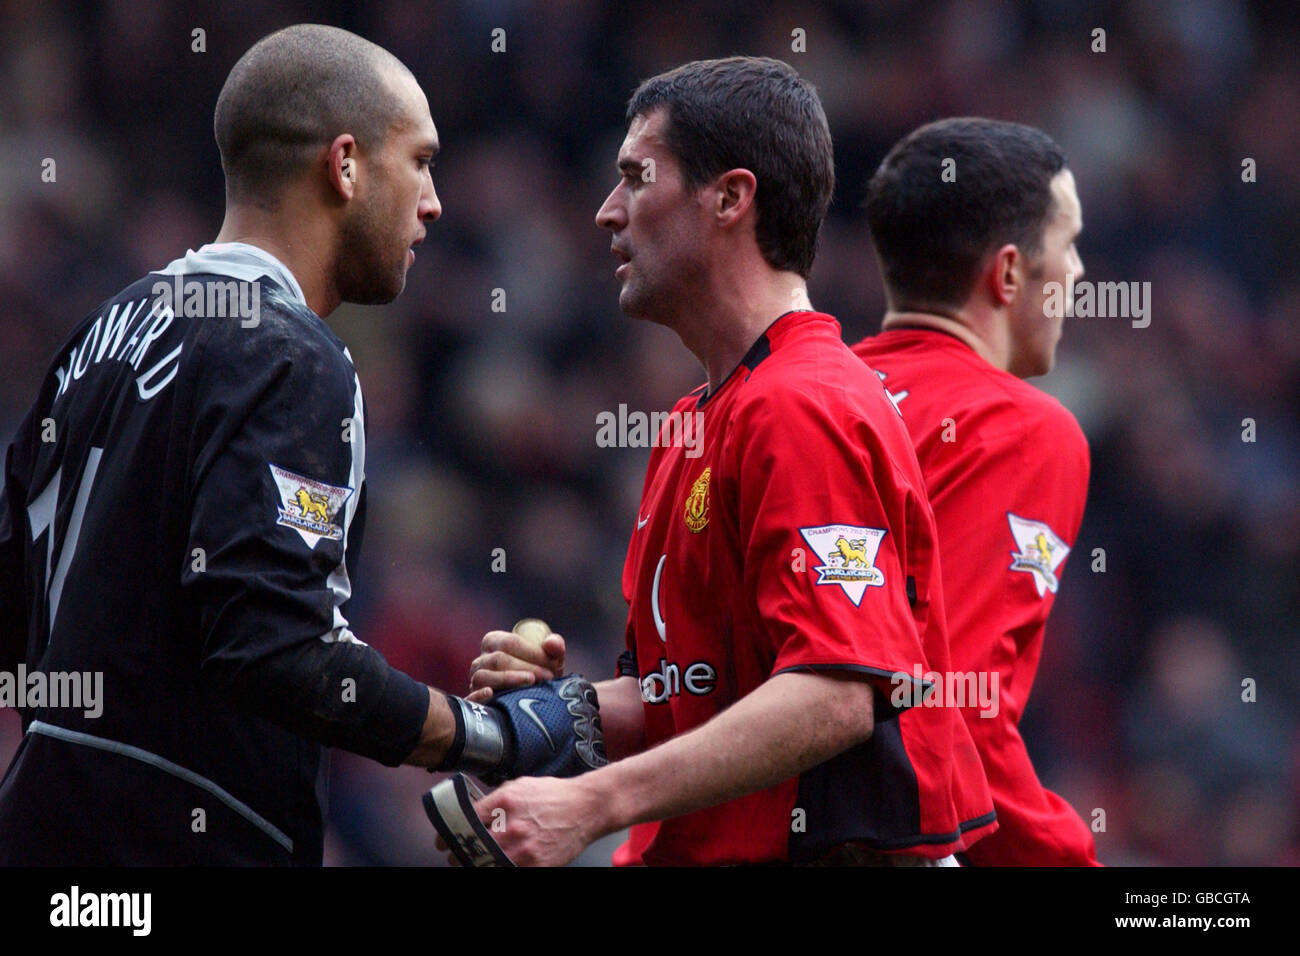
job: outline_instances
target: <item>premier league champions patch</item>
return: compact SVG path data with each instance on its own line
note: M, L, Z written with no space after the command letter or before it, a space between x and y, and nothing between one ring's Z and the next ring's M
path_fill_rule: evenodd
M309 547L314 549L320 539L341 540L343 536L342 513L344 505L352 492L351 488L328 485L268 463L280 496L277 524L292 528L298 532Z
M855 606L859 606L867 587L883 587L884 581L883 574L874 564L878 550L887 530L837 524L799 529L802 536L823 563L812 569L818 572L817 585L839 585Z
M1025 571L1032 575L1039 597L1049 591L1056 594L1059 584L1055 571L1064 560L1070 549L1060 537L1056 535L1045 522L1022 518L1008 511L1007 515L1014 540L1018 550L1011 552L1013 561L1009 569L1015 571Z

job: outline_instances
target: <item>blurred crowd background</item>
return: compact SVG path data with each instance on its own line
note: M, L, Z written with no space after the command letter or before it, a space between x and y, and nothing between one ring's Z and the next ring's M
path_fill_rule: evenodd
M978 114L1041 125L1066 148L1086 222L1079 246L1090 280L1151 282L1150 327L1119 318L1068 319L1056 371L1038 382L1076 413L1091 444L1093 468L1087 511L1049 627L1039 679L1022 726L1042 776L1091 822L1105 811L1098 856L1108 864L1294 864L1300 861L1300 626L1300 270L1300 74L1295 7L1223 0L765 3L753 10L727 0L678 5L640 0L372 0L366 4L0 0L0 441L13 435L59 342L77 321L120 287L214 237L222 220L223 184L211 125L216 96L231 65L262 34L297 21L326 22L352 29L398 54L425 86L443 146L434 177L444 207L397 302L382 308L343 307L329 319L355 355L368 408L369 521L352 615L355 631L415 677L460 692L483 632L538 615L569 639L571 670L611 676L626 622L619 577L649 450L596 447L598 411L666 409L704 375L672 333L621 316L608 239L593 219L612 186L626 100L640 79L690 59L742 53L783 57L819 87L835 139L838 186L810 291L815 305L838 316L849 343L878 329L884 300L860 205L868 178L891 144L919 123L947 115ZM335 751L327 863L440 863L417 796L431 781L420 769L390 770ZM18 718L0 711L0 767L18 745ZM57 182L41 181L43 158L57 159ZM505 29L506 52L491 52L493 29ZM1257 182L1242 182L1244 158L1255 160ZM491 570L494 548L505 548L505 573ZM792 52L793 30L804 30L807 52ZM505 289L505 312L493 311L493 289ZM204 29L205 52L194 52L193 29ZM608 860L610 840L583 859Z

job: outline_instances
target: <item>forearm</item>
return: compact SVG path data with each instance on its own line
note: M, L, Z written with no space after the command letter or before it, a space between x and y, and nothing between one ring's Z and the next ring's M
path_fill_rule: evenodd
M447 695L428 687L429 706L419 743L402 763L425 767L435 767L441 764L451 746L455 736L455 721Z
M702 726L643 753L618 762L579 779L593 791L593 806L600 807L600 836L637 823L668 818L710 807L766 788L804 772L870 737L873 725L871 686L858 675L847 672L807 673L794 672L777 675Z
M601 722L607 755L611 761L618 761L639 753L645 749L645 712L639 683L634 677L624 676L595 684L600 708Z
M229 647L209 654L202 665L205 676L239 706L325 746L342 748L392 766L411 761L415 748L431 744L425 732L435 733L442 727L437 709L446 709L445 699L431 702L430 689L389 665L375 649L359 643L312 641L277 649L274 653L253 655Z

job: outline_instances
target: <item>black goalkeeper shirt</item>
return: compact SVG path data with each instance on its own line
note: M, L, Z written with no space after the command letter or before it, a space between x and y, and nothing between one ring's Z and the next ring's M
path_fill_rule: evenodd
M101 713L96 717L51 696L21 709L24 738L0 786L0 864L320 864L322 856L327 745L341 747L396 766L417 744L428 707L427 691L351 634L346 615L364 523L364 415L360 385L346 347L308 307L292 274L271 255L248 244L210 244L135 282L82 321L60 348L35 403L6 453L0 512L0 676L37 671L48 676L102 672Z

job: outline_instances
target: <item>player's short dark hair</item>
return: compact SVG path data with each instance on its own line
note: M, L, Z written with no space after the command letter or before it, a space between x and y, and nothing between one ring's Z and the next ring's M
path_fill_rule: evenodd
M962 305L970 294L986 256L1004 244L1015 243L1027 256L1037 255L1053 206L1050 182L1067 165L1063 151L1044 131L1023 124L965 117L945 119L919 127L892 148L870 181L865 205L869 229L879 258L891 307L899 309Z
M400 113L400 105L384 80L383 71L410 72L390 52L348 31L318 24L298 24L267 35L251 47L233 67L219 95L214 116L214 129L230 198L273 206L280 187L302 172L308 163L339 134L352 133L361 151L379 150Z
M661 107L666 109L665 143L680 164L687 187L699 188L730 169L747 168L756 178L756 238L763 257L774 268L808 277L816 254L820 227L830 203L834 185L833 147L827 121L815 88L783 61L764 57L733 57L688 63L640 83L627 108L628 122Z

